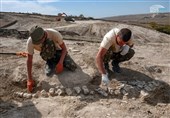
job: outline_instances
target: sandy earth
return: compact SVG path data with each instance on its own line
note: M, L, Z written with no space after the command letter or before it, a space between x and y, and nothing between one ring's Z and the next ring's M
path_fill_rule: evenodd
M23 15L14 14L10 16L1 14L2 18L0 23L7 24L13 21L6 21L10 17L19 21L16 23L5 28L9 29L13 29L28 31L32 26L37 24L45 28L53 28L62 32L64 37L67 48L69 53L79 67L75 72L71 72L65 69L63 73L58 75L55 74L51 77L46 77L44 73L44 68L45 62L40 57L38 52L35 52L33 66L33 78L38 83L33 92L35 93L44 89L47 91L51 88L55 88L62 85L66 88L71 88L72 90L76 86L81 86L86 85L90 91L94 91L100 83L100 75L99 77L95 66L94 59L99 47L100 42L107 31L114 27L128 27L133 31L135 39L135 44L134 49L136 53L134 57L128 62L120 63L123 71L120 75L112 72L110 78L113 83L124 83L122 82L130 83L137 80L140 82L147 82L156 80L161 83L163 90L157 89L157 93L147 101L141 101L140 95L135 95L128 98L121 96L111 95L104 97L96 92L92 94L85 95L82 93L77 95L77 94L58 96L50 96L46 98L42 97L27 99L14 96L13 94L18 91L26 92L25 81L27 77L26 64L26 58L22 57L5 55L0 55L0 117L3 118L34 118L42 118L40 117L49 118L70 118L68 117L87 118L138 118L146 117L153 118L169 118L170 110L170 67L170 52L169 48L170 44L170 36L159 32L139 27L119 23L99 21L76 21L75 23L67 22L56 22L54 19L49 21L50 17L41 16L30 16L22 20ZM26 43L26 39L19 39L13 36L8 36L0 35L0 52L10 52L25 51Z

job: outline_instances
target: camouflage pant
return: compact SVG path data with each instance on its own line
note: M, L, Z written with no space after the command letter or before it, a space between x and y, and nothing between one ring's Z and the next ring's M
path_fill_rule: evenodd
M120 53L121 52L115 53L113 52L111 48L107 51L107 52L104 57L103 62L106 63L110 62L110 60L112 60L116 62L121 62L130 60L133 56L134 56L135 52L134 50L130 48L128 53L127 54L122 56Z
M66 54L63 64L64 67L71 71L75 71L75 70L77 67L76 63L75 63L71 57L67 54ZM58 61L59 62L61 55L62 51L61 50L57 50L56 53L52 59L48 59L47 62L48 63L50 63L54 65L57 65Z

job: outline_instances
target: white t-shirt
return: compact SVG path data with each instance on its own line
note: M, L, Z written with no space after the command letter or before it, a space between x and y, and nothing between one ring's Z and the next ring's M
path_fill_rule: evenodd
M103 39L100 45L100 47L102 47L108 50L110 47L112 48L113 52L120 52L122 50L122 46L119 46L116 42L116 37L118 33L120 30L121 29L115 28L111 29L108 33L107 32ZM127 45L131 46L132 44L133 46L132 38L128 41Z
M61 47L58 45L61 45L63 42L63 38L61 34L57 31L53 29L44 29L47 33L47 38L49 38L49 39L54 41L56 48L56 50L61 50ZM42 44L36 45L35 46L32 42L32 38L30 36L27 41L27 50L28 54L33 55L34 53L34 49L38 51L41 51L41 48Z

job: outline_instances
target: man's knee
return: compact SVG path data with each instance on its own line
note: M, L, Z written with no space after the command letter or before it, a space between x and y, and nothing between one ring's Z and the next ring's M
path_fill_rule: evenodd
M68 55L67 54L64 60L64 66L68 69L72 71L75 71L77 67L77 66L73 59Z
M127 58L125 59L129 60L134 56L135 52L133 49L129 49L129 51L126 56Z
M129 52L130 53L130 57L133 57L135 53L136 52L132 49L130 49Z
M78 66L74 63L76 62L70 61L66 61L64 64L64 65L67 69L71 71L75 71L77 67Z
M118 57L120 58L114 61L121 62L128 61L129 60L134 56L135 52L133 49L129 49L128 53L126 55Z

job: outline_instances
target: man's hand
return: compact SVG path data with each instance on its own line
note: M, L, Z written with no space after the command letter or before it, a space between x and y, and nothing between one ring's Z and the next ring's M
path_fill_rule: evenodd
M27 80L27 90L28 92L32 92L34 84L34 81L32 79L28 79L30 80Z
M110 81L108 77L108 74L102 74L102 82L104 85L108 85Z
M56 73L58 74L62 72L63 70L63 64L62 63L58 63L56 66Z

